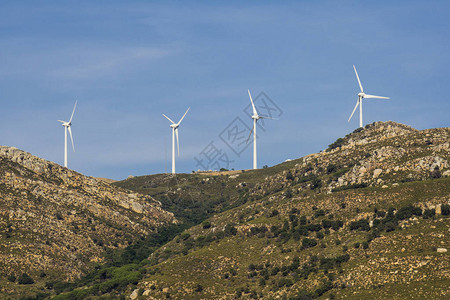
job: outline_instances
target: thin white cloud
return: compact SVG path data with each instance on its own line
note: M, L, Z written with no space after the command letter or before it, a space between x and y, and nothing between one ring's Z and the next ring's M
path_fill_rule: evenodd
M173 53L173 50L166 50L158 48L144 47L134 47L120 48L113 49L108 48L100 49L72 49L63 54L67 61L67 65L59 65L54 69L49 71L48 75L52 77L59 78L63 77L69 79L94 79L113 75L119 72L125 71L138 65L146 64L164 58Z

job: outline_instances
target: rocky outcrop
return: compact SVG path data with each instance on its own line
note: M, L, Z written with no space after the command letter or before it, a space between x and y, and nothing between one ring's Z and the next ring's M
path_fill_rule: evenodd
M442 128L419 131L408 126L390 121L388 122L378 122L368 125L363 129L357 129L326 150L319 153L306 156L293 168L266 178L265 182L257 184L252 192L255 195L263 195L290 186L295 186L298 192L305 188L324 189L330 193L334 190L354 186L374 186L378 185L388 187L400 182L423 180L450 175L450 128ZM312 184L313 179L320 177L322 181Z
M30 275L44 271L47 275L72 279L80 276L96 262L102 262L106 250L126 247L129 243L154 231L161 225L176 222L174 215L163 210L160 203L149 196L139 195L110 185L101 180L86 176L12 147L0 146L0 225L2 229L0 256L0 273L17 275L26 270Z

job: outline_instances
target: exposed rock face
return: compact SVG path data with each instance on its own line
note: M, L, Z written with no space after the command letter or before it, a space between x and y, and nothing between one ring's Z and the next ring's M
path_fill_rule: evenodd
M358 129L344 138L341 145L333 149L305 156L299 164L289 171L295 178L287 179L287 172L266 178L266 182L257 185L254 191L255 194L263 195L267 190L271 190L275 186L282 188L304 181L304 187L312 187L310 180L304 180L308 177L321 176L329 174L329 182L321 182L319 189L326 189L330 192L335 189L352 185L372 186L377 185L389 187L399 182L422 180L450 175L450 128L441 128L419 131L408 126L389 121L390 122L378 122L368 125L363 129Z
M50 277L72 279L80 276L95 262L102 262L105 250L125 247L130 242L155 230L159 226L176 221L172 214L161 209L161 204L149 196L138 195L110 185L100 180L83 175L15 148L0 146L0 226L2 230L0 254L0 272L7 275L25 273L34 274L43 271Z

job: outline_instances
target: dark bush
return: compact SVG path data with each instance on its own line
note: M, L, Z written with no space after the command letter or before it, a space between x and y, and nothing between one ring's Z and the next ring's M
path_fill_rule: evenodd
M391 221L390 221L386 223L385 222L384 227L385 231L388 232L394 231L396 229L397 225L395 222Z
M285 287L289 287L293 285L293 283L291 279L283 278L281 279L276 283L276 287L278 288Z
M317 288L314 293L315 296L318 297L322 296L324 294L328 291L332 289L333 287L333 285L331 281L327 281L322 285Z
M210 221L206 220L202 222L203 229L209 229L212 225Z
M435 210L434 208L432 209L425 209L422 216L423 216L424 219L433 218L435 215Z
M236 235L237 233L237 229L231 224L227 224L224 231L227 236Z
M408 206L404 207L403 207L398 210L395 215L398 220L402 220L407 219L415 215L419 216L422 215L422 212L420 208L419 207L415 207L411 205Z
M310 224L306 226L306 227L308 231L317 232L321 230L322 228L323 227L319 224Z
M300 219L300 225L306 225L307 223L307 217L305 216L301 216Z
M320 189L322 187L322 183L321 179L320 179L316 177L314 177L311 181L311 187L310 185L311 190Z
M195 292L202 292L203 290L203 286L199 284L197 284L194 289Z
M327 167L327 174L329 174L335 172L337 170L337 166L333 164L329 164Z
M329 145L327 150L325 151L329 151L342 146L344 144L345 140L342 138L338 138L335 142Z
M317 241L315 239L305 238L302 241L302 248L304 249L313 247L317 245Z
M322 220L322 225L324 229L325 229L331 228L332 224L332 221L325 219L326 220Z
M367 219L359 219L361 220L351 222L350 225L350 230L358 230L369 231L370 229L369 223Z
M16 276L14 275L9 275L7 279L9 280L7 281L14 282L16 281Z
M450 215L450 205L446 204L442 204L441 207L441 214L444 215Z
M365 183L362 183L358 184L353 184L339 187L332 190L332 192L343 191L343 190L354 189L363 188L367 187L367 184Z
M383 218L386 216L386 212L384 211L377 210L379 211L375 212L376 217Z
M271 233L275 236L273 237L277 237L280 233L281 231L279 227L280 226L275 225L272 225L270 229Z
M286 176L286 179L289 180L294 180L294 176L292 174L290 170L289 170Z
M274 209L276 210L274 210L270 213L269 217L273 217L278 215L279 214L278 210Z
M321 216L325 216L325 211L322 209L318 209L320 210L316 210L314 213L314 217L316 218Z
M24 273L18 278L18 283L21 284L33 284L34 282L34 281L28 274Z
M344 223L343 222L342 220L337 220L333 222L332 223L332 229L336 231L337 231L341 228L342 228Z
M434 170L430 173L430 177L433 179L437 179L442 177L440 176L442 176L438 166L436 166Z

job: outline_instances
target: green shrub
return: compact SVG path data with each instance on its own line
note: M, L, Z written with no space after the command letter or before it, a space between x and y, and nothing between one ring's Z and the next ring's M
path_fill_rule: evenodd
M9 275L7 279L9 280L7 281L14 282L16 281L16 276L12 274L10 275Z
M236 235L237 233L237 229L233 226L235 225L229 224L227 224L224 231L227 236Z
M34 282L34 281L28 274L24 273L18 278L18 283L21 284L33 284Z
M368 249L369 245L367 241L364 241L362 244L363 249Z
M442 204L441 207L441 214L444 215L450 215L450 205L446 204Z
M276 283L276 287L278 288L285 287L289 287L293 285L293 283L291 279L283 278L281 279Z
M426 219L434 217L436 213L434 208L432 209L425 209L422 216L423 216L424 219Z
M310 224L306 226L307 230L313 232L317 232L321 230L322 228L323 227L319 224Z
M279 214L278 210L274 209L270 214L269 217L273 217L278 215Z
M350 230L358 230L368 231L370 230L369 221L366 219L359 219L361 220L351 222L350 225Z
M196 291L194 292L202 292L203 290L203 286L199 284L196 285L194 290Z
M329 145L326 151L328 152L329 151L342 146L344 144L345 140L342 138L338 138L335 142Z
M302 241L302 248L304 249L313 247L317 245L317 241L315 239L305 238Z
M408 206L404 207L403 207L398 210L395 215L398 220L402 220L407 219L413 216L413 215L420 216L422 215L422 211L419 207L415 207L411 205Z
M322 209L318 209L320 210L316 210L314 213L314 217L316 218L321 216L325 216L325 211Z
M206 220L202 222L202 225L203 229L209 229L212 225L210 221Z
M338 169L336 165L332 164L329 164L327 167L327 174L329 174L334 172Z
M307 217L305 216L301 216L299 222L300 220L300 225L306 225L307 223Z

